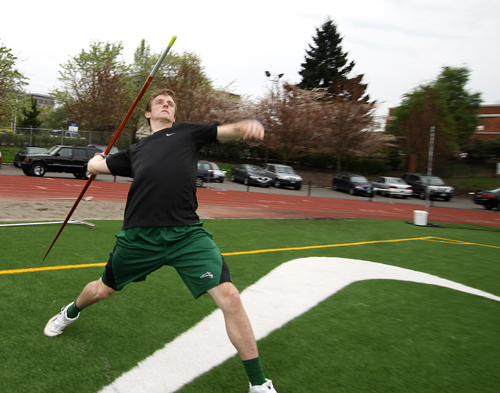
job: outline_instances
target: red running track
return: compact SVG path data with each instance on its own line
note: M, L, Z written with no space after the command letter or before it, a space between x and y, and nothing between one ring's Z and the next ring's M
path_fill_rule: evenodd
M373 202L362 200L358 201L329 198L309 197L237 191L225 191L199 188L197 192L199 207L198 212L201 216L209 218L303 218L316 219L357 218L395 219L413 221L413 210L421 210L422 206ZM83 181L75 179L48 178L1 175L0 180L0 200L56 200L73 200L77 198L84 185ZM500 216L496 212L434 207L429 208L429 222L446 222L461 223L500 227ZM131 183L93 181L84 196L92 196L92 202L125 202Z

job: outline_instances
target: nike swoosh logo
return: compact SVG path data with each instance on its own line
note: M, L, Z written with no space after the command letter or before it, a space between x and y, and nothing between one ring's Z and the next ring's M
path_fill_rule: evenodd
M173 135L176 133L172 133L168 134L167 132L166 136L168 137Z

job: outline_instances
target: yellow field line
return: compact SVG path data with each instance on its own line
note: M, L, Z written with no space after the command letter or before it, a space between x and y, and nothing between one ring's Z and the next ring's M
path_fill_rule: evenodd
M5 274L13 274L24 273L44 271L57 270L71 269L78 268L84 268L88 267L105 266L107 263L96 263L94 264L86 264L72 265L56 266L52 266L36 268L20 269L8 270L4 270L0 271L0 275Z
M221 255L225 256L238 255L253 254L269 252L286 251L291 251L313 249L325 248L336 247L340 247L360 245L397 242L419 240L427 240L433 237L423 237L419 238L400 239L386 240L382 240L362 242L340 244L326 245L311 246L286 248L272 249L259 250L238 252L228 253L224 253Z
M411 238L403 239L381 240L361 242L338 244L324 245L297 247L270 249L247 251L222 253L223 256L229 256L255 254L268 252L291 251L338 247L342 247L362 245L385 243L390 243L421 240L446 243L451 244L472 245L495 248L500 248L500 247L482 244L461 241L430 236L428 237ZM50 266L46 267L22 269L4 270L0 270L0 275L7 274L14 274L35 272L55 270L60 270L81 268L94 267L101 267L106 265L106 263L95 263L93 264L65 265L61 266Z
M483 244L468 242L450 239L436 237L432 237L428 239L426 239L426 240L451 244L452 244L473 245L485 247L500 249L500 246L496 246Z

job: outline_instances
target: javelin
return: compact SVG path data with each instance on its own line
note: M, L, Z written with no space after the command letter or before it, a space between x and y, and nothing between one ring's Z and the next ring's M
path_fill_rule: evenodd
M107 155L116 141L136 107L138 103L146 91L159 68L175 41L177 37L174 35L170 41L168 46L157 62L143 86L119 127L105 151L103 155ZM80 201L94 179L96 175L92 174L87 181L59 230L48 250L43 259L44 261L67 223L78 205Z

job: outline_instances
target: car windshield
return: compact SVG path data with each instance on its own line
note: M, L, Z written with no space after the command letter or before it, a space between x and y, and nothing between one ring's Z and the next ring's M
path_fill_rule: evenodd
M58 145L52 147L45 153L52 155L53 155L58 151L60 146L56 146Z
M368 183L368 181L365 177L361 176L352 176L351 179L352 182L361 183Z
M445 185L445 184L441 178L433 176L423 176L422 179L422 183L425 184L434 185L436 186Z
M213 170L220 170L220 169L216 163L211 163Z
M400 184L407 184L403 179L397 178L387 178L387 183Z
M296 173L292 167L277 167L277 173L294 174Z
M247 166L247 170L250 171L260 173L265 173L264 169L261 168L257 166L252 165L248 165L250 166Z

